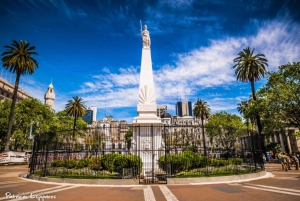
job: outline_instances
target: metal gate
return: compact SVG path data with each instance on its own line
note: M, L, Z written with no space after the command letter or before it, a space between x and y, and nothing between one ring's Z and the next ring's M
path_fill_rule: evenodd
M134 139L133 149L135 149L137 155L141 158L142 162L142 169L141 173L139 177L139 184L167 184L167 173L160 167L164 164L159 163L160 158L166 154L164 143L163 135L164 131L164 127L160 124L157 125L153 124L149 125L150 124L138 125L133 127Z

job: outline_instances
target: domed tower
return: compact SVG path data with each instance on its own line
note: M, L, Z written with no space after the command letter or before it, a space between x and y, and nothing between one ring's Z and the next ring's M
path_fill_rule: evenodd
M44 98L45 100L45 105L48 105L52 110L53 108L53 106L55 98L54 88L52 84L52 80L50 84L48 87L47 93L46 91Z

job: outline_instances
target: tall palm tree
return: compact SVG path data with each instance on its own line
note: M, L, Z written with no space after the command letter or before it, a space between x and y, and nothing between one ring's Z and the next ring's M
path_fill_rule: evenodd
M195 104L194 107L193 111L196 118L199 117L201 118L202 132L203 142L204 150L204 154L206 157L206 144L204 130L204 119L207 119L209 117L210 113L210 108L208 104L204 101L200 99L198 99Z
M87 108L83 101L83 99L77 96L76 96L72 98L74 99L68 100L68 101L65 107L65 110L67 114L74 117L73 132L73 140L75 136L76 119L77 121L78 117L82 117L85 113Z
M238 103L238 107L237 108L238 112L242 115L244 119L246 119L247 122L249 122L249 119L252 125L253 125L255 121L255 116L252 116L252 114L249 114L249 108L251 104L251 99L247 101L240 101L242 102Z
M242 102L238 103L238 105L237 109L240 114L245 118L248 106L248 101L240 101Z
M38 66L38 62L35 59L30 56L39 54L34 51L35 50L35 46L31 46L28 42L20 40L18 43L16 40L13 40L11 46L8 45L4 46L6 49L2 54L3 58L2 56L3 67L11 72L15 73L16 74L15 85L12 99L11 112L10 110L8 129L6 143L5 147L5 151L9 151L9 146L10 138L12 134L12 130L14 115L15 106L17 99L17 94L19 86L20 76L26 74L33 74L36 68L37 70Z
M249 46L238 53L238 57L237 57L233 60L235 63L233 67L231 68L235 69L235 73L237 77L237 80L244 82L250 82L252 93L252 97L255 102L256 98L255 89L254 83L264 77L264 76L267 72L266 70L266 66L268 66L267 59L266 59L264 54L259 54L253 55L254 51L254 49L250 50ZM259 114L256 114L256 117L258 129L259 134L261 134L262 128Z

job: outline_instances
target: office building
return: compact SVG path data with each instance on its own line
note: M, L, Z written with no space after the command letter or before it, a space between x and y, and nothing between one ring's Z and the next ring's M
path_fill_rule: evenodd
M85 114L82 118L86 123L90 125L94 122L96 122L96 118L97 108L95 107L90 107L87 109Z
M193 116L192 111L192 103L189 101L180 101L176 103L176 115L181 117L188 116Z

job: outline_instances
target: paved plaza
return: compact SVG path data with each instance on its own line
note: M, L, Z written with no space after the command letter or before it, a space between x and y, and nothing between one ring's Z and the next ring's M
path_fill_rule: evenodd
M28 167L23 165L21 166L0 166L0 200L44 200L81 201L85 200L122 201L177 201L222 200L228 200L232 201L239 200L283 200L287 201L300 199L300 171L292 170L288 172L281 170L281 164L266 164L266 170L274 175L274 177L249 181L242 181L224 184L192 184L170 185L124 185L120 186L117 179L115 185L91 185L69 184L42 182L21 178L20 179L19 174L24 173L28 171Z

